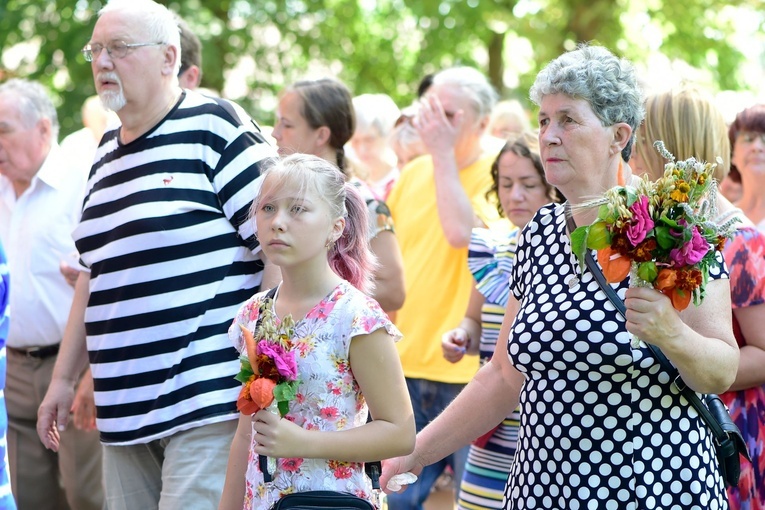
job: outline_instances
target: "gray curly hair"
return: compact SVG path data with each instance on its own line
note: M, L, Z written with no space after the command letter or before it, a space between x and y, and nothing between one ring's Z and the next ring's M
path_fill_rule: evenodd
M587 101L604 126L609 126L622 122L627 123L632 129L633 135L622 151L622 156L625 161L629 160L634 142L634 133L645 117L644 94L638 83L634 68L628 60L617 57L606 48L598 46L580 45L577 49L565 53L552 61L538 74L534 83L530 90L530 99L538 106L545 95L562 94Z

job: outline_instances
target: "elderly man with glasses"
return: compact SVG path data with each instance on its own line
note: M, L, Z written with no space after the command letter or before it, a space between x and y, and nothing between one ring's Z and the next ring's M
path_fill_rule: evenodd
M245 221L265 164L276 156L251 119L236 105L179 88L180 38L176 17L167 9L151 0L112 0L100 12L90 41L82 53L91 64L97 93L106 107L116 111L121 124L105 133L96 155L85 192L82 217L73 234L83 268L76 285L74 302L48 393L39 409L38 433L45 446L55 450L62 444L58 432L66 424L73 397L73 377L90 361L103 458L106 500L109 510L216 508L221 494L229 449L238 417L235 402L241 385L234 378L238 371L238 356L226 334L239 305L260 288L264 265L252 222Z

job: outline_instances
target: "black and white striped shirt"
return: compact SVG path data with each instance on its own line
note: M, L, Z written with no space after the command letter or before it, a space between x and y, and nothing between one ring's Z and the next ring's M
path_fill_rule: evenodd
M187 90L166 117L148 133L125 145L118 141L118 129L108 131L102 139L88 182L81 221L73 235L83 262L90 270L90 295L85 317L89 357L94 378L98 428L103 442L118 445L143 443L201 425L237 418L235 402L241 384L233 379L238 370L237 353L228 340L227 330L239 306L259 289L263 269L253 223L246 216L259 187L262 170L276 155L252 122L239 116L232 105Z

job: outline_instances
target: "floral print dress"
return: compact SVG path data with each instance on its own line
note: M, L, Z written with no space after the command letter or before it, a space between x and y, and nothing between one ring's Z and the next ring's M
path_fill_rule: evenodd
M366 423L368 412L366 404L351 370L349 356L351 341L356 336L369 334L383 327L397 342L402 335L374 300L366 296L344 280L325 298L309 311L305 318L296 322L292 347L297 353L297 363L300 382L296 398L289 405L289 413L284 417L308 430L337 431L357 427ZM280 498L290 493L314 490L331 490L351 493L366 499L371 499L371 485L364 473L363 464L333 460L294 458L278 459L272 482L265 483L258 465L258 457L253 451L254 442L249 448L244 510L267 510ZM253 331L266 293L262 292L254 296L241 307L228 334L240 353L246 353L239 323Z
M758 386L744 390L724 393L721 398L729 408L732 417L744 436L753 463L741 458L741 476L737 487L727 488L731 510L765 510L765 387ZM730 272L731 298L733 309L765 304L765 233L751 227L737 229L735 236L725 244L724 256ZM734 314L733 321L734 333L740 347L747 345Z

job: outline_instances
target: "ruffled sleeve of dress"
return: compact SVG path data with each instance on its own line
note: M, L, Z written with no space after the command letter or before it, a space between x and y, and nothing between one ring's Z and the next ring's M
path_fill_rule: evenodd
M508 234L499 234L483 228L475 228L472 232L470 244L468 250L468 266L477 283L476 288L485 298L490 303L505 306L508 300L510 290L509 283L511 275L519 230L515 229Z
M345 285L353 296L352 305L348 307L351 314L351 324L349 336L352 337L369 334L383 327L396 343L403 338L402 334L394 324L390 320L387 315L375 300L363 294L349 284Z

